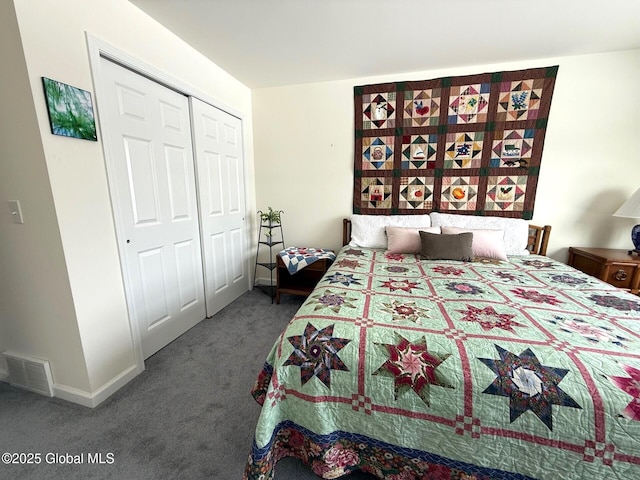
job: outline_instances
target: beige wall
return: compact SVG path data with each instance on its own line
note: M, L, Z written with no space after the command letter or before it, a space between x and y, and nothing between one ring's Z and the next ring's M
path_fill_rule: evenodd
M341 243L341 218L350 215L352 202L354 122L353 86L407 80L415 80L553 65L560 66L554 94L542 161L533 222L553 225L549 253L564 262L569 246L595 246L626 248L630 246L630 229L636 221L611 217L616 208L640 186L640 143L633 140L640 137L640 96L634 95L640 74L640 49L613 53L438 70L285 87L253 90L255 144L256 195L259 208L273 207L286 211L283 219L286 244L338 248Z
M0 46L3 68L0 102L3 106L0 135L0 353L8 350L47 359L55 365L56 381L83 390L89 390L89 384L71 293L42 144L14 9L12 2L2 1L0 5ZM14 224L7 205L7 200L20 200L25 224ZM0 357L0 370L5 369L4 360Z
M353 85L560 64L545 147L534 221L554 225L550 252L563 260L569 245L629 246L628 232L634 221L609 216L640 184L640 146L634 140L640 132L640 98L633 94L640 74L640 50L606 54L441 70L251 91L129 3L124 0L17 0L0 2L0 50L3 59L2 124L0 140L0 348L50 359L58 391L68 398L89 404L136 365L119 264L101 142L89 142L50 135L41 81L43 75L94 92L85 32L243 115L248 188L247 209L253 223L255 210L272 206L283 210L287 244L339 248L342 218L351 212L353 172ZM13 225L6 201L21 200L26 224ZM0 377L5 367L0 359Z
M0 304L9 299L9 306L2 319L0 347L43 356L52 362L54 380L62 394L86 403L135 369L135 358L121 274L101 141L92 142L51 135L40 78L45 76L94 92L86 38L86 33L193 89L208 100L229 108L244 118L245 150L248 189L247 208L252 213L255 209L252 162L251 91L125 0L14 0L24 59L12 48L8 48L23 73L13 82L23 84L16 106L29 112L26 131L15 128L12 156L17 162L34 162L34 173L27 174L25 168L10 170L3 181L12 186L10 195L3 190L1 202L6 212L6 199L17 199L26 203L24 234L15 241L11 251L3 250L3 278L12 278L15 274L25 276L19 299L0 298ZM59 266L46 283L55 287L56 294L42 291L44 281L30 284L30 278L39 275L43 265ZM59 324L69 328L52 328L50 317L41 313L52 307L61 310ZM43 216L53 224L40 237L29 229L44 229L39 223ZM47 255L33 256L29 240L45 251ZM3 230L12 228L6 214L2 218ZM69 366L67 361L74 351L78 366ZM19 43L13 30L12 44ZM16 329L15 322L26 323ZM0 297L8 296L3 288Z

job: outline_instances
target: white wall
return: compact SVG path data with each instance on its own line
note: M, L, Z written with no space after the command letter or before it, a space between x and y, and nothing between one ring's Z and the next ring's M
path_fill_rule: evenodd
M123 288L101 141L92 142L51 135L40 77L45 76L94 92L85 32L175 79L245 117L245 160L249 168L247 209L252 212L256 209L253 193L253 158L251 120L251 93L249 89L212 63L126 0L14 0L32 96L30 109L35 111L39 136L32 129L27 133L18 132L17 158L28 154L23 146L30 142L41 143L41 151L35 161L48 172L51 197L42 208L54 208L58 223L59 239L52 232L41 242L56 241L62 247L51 253L47 261L65 264L69 291L58 302L71 304L69 323L76 325L80 340L70 338L65 331L54 331L45 341L52 365L54 380L70 396L77 395L81 400L94 397L131 371L135 364L131 333ZM6 349L17 345L28 354L36 351L38 344L27 338L39 333L48 322L48 318L32 318L23 330L2 340ZM84 356L85 381L56 358L65 357L68 344L81 349ZM41 267L36 258L20 265L6 251L7 277L24 268L35 273ZM11 194L18 199L31 199L35 194L29 190L30 183L25 182ZM26 301L13 304L4 323L12 324L14 313L27 310ZM20 257L30 257L29 245L17 245ZM20 180L18 172L9 172L6 183ZM32 291L29 298L38 305L42 301L37 291ZM27 217L29 224L35 220L29 210ZM41 208L33 197L33 210Z
M353 86L407 80L420 80L449 76L556 65L560 66L553 98L538 186L533 223L553 225L549 253L553 257L565 262L568 246L594 246L625 248L631 247L630 230L635 220L610 217L619 205L640 186L640 142L635 141L640 135L640 96L634 94L640 75L640 49L610 53L429 71L255 90L253 96L257 208L273 207L284 210L283 222L288 245L340 248L341 242L341 218L351 215L353 182L354 120Z
M2 1L0 5L0 49L3 67L0 101L2 107L2 127L0 133L0 353L8 350L50 360L55 366L56 380L82 390L89 390L89 384L66 268L43 149L14 9L12 2ZM7 205L7 200L20 200L25 224L14 224ZM0 370L6 375L5 360L0 356Z

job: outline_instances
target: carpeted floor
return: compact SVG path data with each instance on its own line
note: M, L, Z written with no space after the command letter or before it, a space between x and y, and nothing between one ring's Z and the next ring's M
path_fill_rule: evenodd
M272 304L268 296L257 289L245 294L211 319L205 320L146 361L146 370L96 409L91 409L24 391L0 382L0 454L8 452L41 454L41 464L7 465L0 462L0 479L54 480L99 479L155 480L160 479L202 479L239 480L242 475L259 413L259 406L250 395L250 389L276 337L302 303L301 297L283 296L280 305ZM297 460L285 459L276 466L275 480L311 480L319 478ZM371 479L367 474L353 474L349 480ZM101 453L103 463L89 463L89 453L95 461ZM66 460L81 461L80 464L61 463Z

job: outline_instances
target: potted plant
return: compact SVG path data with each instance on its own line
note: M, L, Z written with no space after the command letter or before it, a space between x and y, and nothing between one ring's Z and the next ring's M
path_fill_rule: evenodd
M262 224L268 227L265 232L266 237L272 237L272 231L271 226L280 224L281 220L281 214L284 211L278 210L274 210L269 206L267 212L258 211L261 219Z

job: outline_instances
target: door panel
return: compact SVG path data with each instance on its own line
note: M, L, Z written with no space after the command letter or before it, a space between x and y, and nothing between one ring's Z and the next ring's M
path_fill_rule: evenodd
M228 173L229 177L228 182L231 187L229 191L229 214L240 214L241 202L240 195L241 191L237 190L240 188L240 181L241 175L239 170L240 166L239 160L237 157L229 156L227 157L228 167Z
M99 103L101 120L105 125L105 144L109 153L110 187L112 192L114 212L119 225L118 231L124 275L132 318L139 331L144 358L148 357L203 319L206 314L201 250L189 105L187 97L102 58L101 67L104 97Z
M211 316L249 289L248 258L246 239L244 183L244 166L242 161L241 120L199 100L191 99L196 160L198 175L198 191L200 198L200 221L204 245L205 277L207 308L207 315Z
M154 169L150 142L145 140L124 137L123 140L126 165L128 177L128 187L130 191L132 203L132 213L134 217L134 222L136 225L144 223L157 223L159 220L158 212L159 206L157 202L158 196L156 188L156 177Z
M166 169L168 176L168 190L170 205L171 217L172 221L190 220L193 216L190 210L191 199L189 197L190 183L193 179L188 178L189 173L188 162L193 162L193 158L187 158L186 153L184 149L171 146L165 146Z
M138 252L138 257L140 268L140 278L146 316L147 328L168 318L169 314L167 306L168 302L166 288L165 284L163 280L165 278L164 267L163 250L159 248Z
M223 292L228 287L226 265L225 259L227 256L227 244L224 232L210 235L211 244L210 257L213 263L212 267L213 275L213 286L212 293L217 294Z
M206 213L210 217L223 214L223 190L219 187L222 182L222 163L220 158L220 154L206 151L203 152L204 160L201 165L205 165L205 170L199 169L199 175L207 176L205 180L207 182L206 187L208 191L208 209Z

